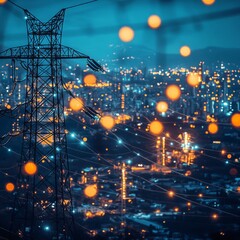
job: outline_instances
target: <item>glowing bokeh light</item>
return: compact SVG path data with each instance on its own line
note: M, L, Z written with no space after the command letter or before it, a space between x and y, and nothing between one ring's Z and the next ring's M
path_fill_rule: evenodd
M206 5L211 5L215 3L215 0L202 0L202 2Z
M185 176L189 176L193 173L189 170L187 170L185 174Z
M174 197L175 193L172 191L168 191L168 196L170 197Z
M177 208L176 206L174 209L175 212L178 212L179 210L178 206Z
M37 165L33 162L30 161L28 162L24 165L24 172L29 175L34 175L37 171Z
M216 134L218 131L218 125L215 123L211 123L208 125L208 129L209 133L214 134Z
M7 2L7 0L0 0L0 4L3 4Z
M162 133L164 129L163 125L160 121L156 120L155 120L151 122L149 126L149 129L152 134L157 135L158 135Z
M187 76L187 77L186 79L188 84L193 87L197 87L200 83L201 81L201 77L198 73L194 72L190 72Z
M5 187L5 188L7 192L11 192L14 191L15 187L13 183L10 182L6 184Z
M92 198L96 196L98 191L97 189L97 185L95 184L91 185L88 185L84 190L84 195L90 198Z
M240 128L240 113L236 113L232 115L231 118L231 123L234 127L239 128Z
M119 31L119 38L124 42L128 42L132 41L134 37L134 33L133 29L127 26L122 27Z
M212 217L214 220L218 219L218 216L215 212L213 215L212 213Z
M10 110L11 109L11 105L10 104L6 104L5 107Z
M161 113L166 112L168 109L168 103L164 101L159 101L161 102L158 102L156 106L156 110Z
M171 84L173 85L169 85L166 89L166 95L170 100L175 101L179 99L181 95L181 90L177 85Z
M107 116L103 116L100 120L100 123L105 129L110 130L115 126L115 119L111 116L109 115L105 115Z
M83 141L86 142L87 142L88 138L87 140L87 137L83 137Z
M84 80L85 85L95 85L97 81L97 79L95 75L93 74L89 74L85 76L83 82Z
M80 110L84 107L84 103L82 99L80 98L72 98L70 101L69 106L70 104L70 108L74 111L78 111Z
M157 15L151 15L148 19L148 24L150 28L155 29L159 28L161 24L161 18Z
M180 48L180 52L181 56L186 57L190 56L191 52L191 49L187 46L183 46Z
M226 154L226 150L221 150L221 154L224 155Z

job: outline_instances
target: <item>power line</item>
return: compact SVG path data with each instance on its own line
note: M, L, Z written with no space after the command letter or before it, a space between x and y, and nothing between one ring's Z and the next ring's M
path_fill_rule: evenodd
M10 0L8 0L8 2L20 9L24 11L27 10L25 9L19 5Z
M99 0L91 0L93 1L89 1L87 2L74 5L64 8L64 9L68 9L75 8L80 6L85 5L98 1Z

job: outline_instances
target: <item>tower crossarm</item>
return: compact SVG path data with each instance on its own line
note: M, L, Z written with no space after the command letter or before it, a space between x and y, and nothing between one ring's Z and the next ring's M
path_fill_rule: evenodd
M27 59L29 57L28 50L28 45L25 45L23 46L10 48L0 53L0 59Z
M72 48L65 46L57 47L49 45L44 45L32 47L32 46L25 45L23 46L22 46L10 48L0 53L0 59L10 59L14 58L17 59L23 59L42 58L47 59L45 58L65 59L75 59L86 58L86 59L90 58L90 57ZM47 53L51 53L52 50L57 50L57 55L52 56L52 55Z
M90 57L72 48L66 46L62 46L61 49L61 54L60 58L63 59L74 59L85 58L89 59Z
M94 71L100 71L104 72L105 71L102 66L88 56L70 47L65 46L61 45L60 46L56 45L46 44L42 44L44 45L37 45L33 47L29 45L27 45L16 47L10 48L0 53L0 59L20 59L24 60L31 59L63 59L87 59L87 65Z

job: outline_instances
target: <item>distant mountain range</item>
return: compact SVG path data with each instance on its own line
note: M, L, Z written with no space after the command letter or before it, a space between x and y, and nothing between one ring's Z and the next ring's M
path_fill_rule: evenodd
M240 48L238 49L219 48L215 47L210 47L205 49L192 51L191 55L189 57L185 58L179 55L169 55L168 59L168 63L173 63L174 65L178 65L183 64L189 66L198 64L201 61L205 61L206 65L211 66L214 64L218 63L223 62L225 65L229 63L232 65L236 65L240 66Z
M239 49L211 47L199 50L192 51L191 55L188 57L183 57L179 54L169 54L157 53L150 49L142 47L134 46L130 46L118 45L110 47L111 51L106 58L109 65L118 66L120 65L126 67L138 67L142 65L142 64L148 67L154 67L159 65L165 67L184 67L197 66L200 61L204 61L207 66L215 68L215 66L220 64L222 62L226 65L230 64L229 67L233 67L240 66L240 47Z

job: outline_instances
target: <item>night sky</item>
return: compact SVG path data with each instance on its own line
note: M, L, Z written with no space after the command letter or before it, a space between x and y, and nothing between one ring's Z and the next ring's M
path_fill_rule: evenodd
M123 44L118 37L118 32L121 27L126 25L132 27L135 31L135 35L134 40L130 43L124 43L159 51L163 53L178 53L181 46L186 45L190 46L192 50L201 49L209 47L239 48L240 36L240 9L240 2L237 0L216 0L214 4L210 6L204 5L201 0L186 0L182 1L170 0L99 0L88 5L68 10L65 19L63 39L63 44L75 48L82 52L97 58L105 58L109 50L110 45ZM26 44L26 31L25 26L24 13L10 4L5 4L0 7L1 24L0 46L2 50L11 47ZM32 1L18 0L17 3L31 12L42 21L46 21L52 17L55 13L61 9L85 1L73 0L36 0ZM159 30L152 30L147 27L147 18L154 13L161 17L162 24ZM218 13L214 16L218 19L209 19L207 14ZM235 11L230 11L229 17L223 12L231 9ZM196 20L199 15L201 17Z

